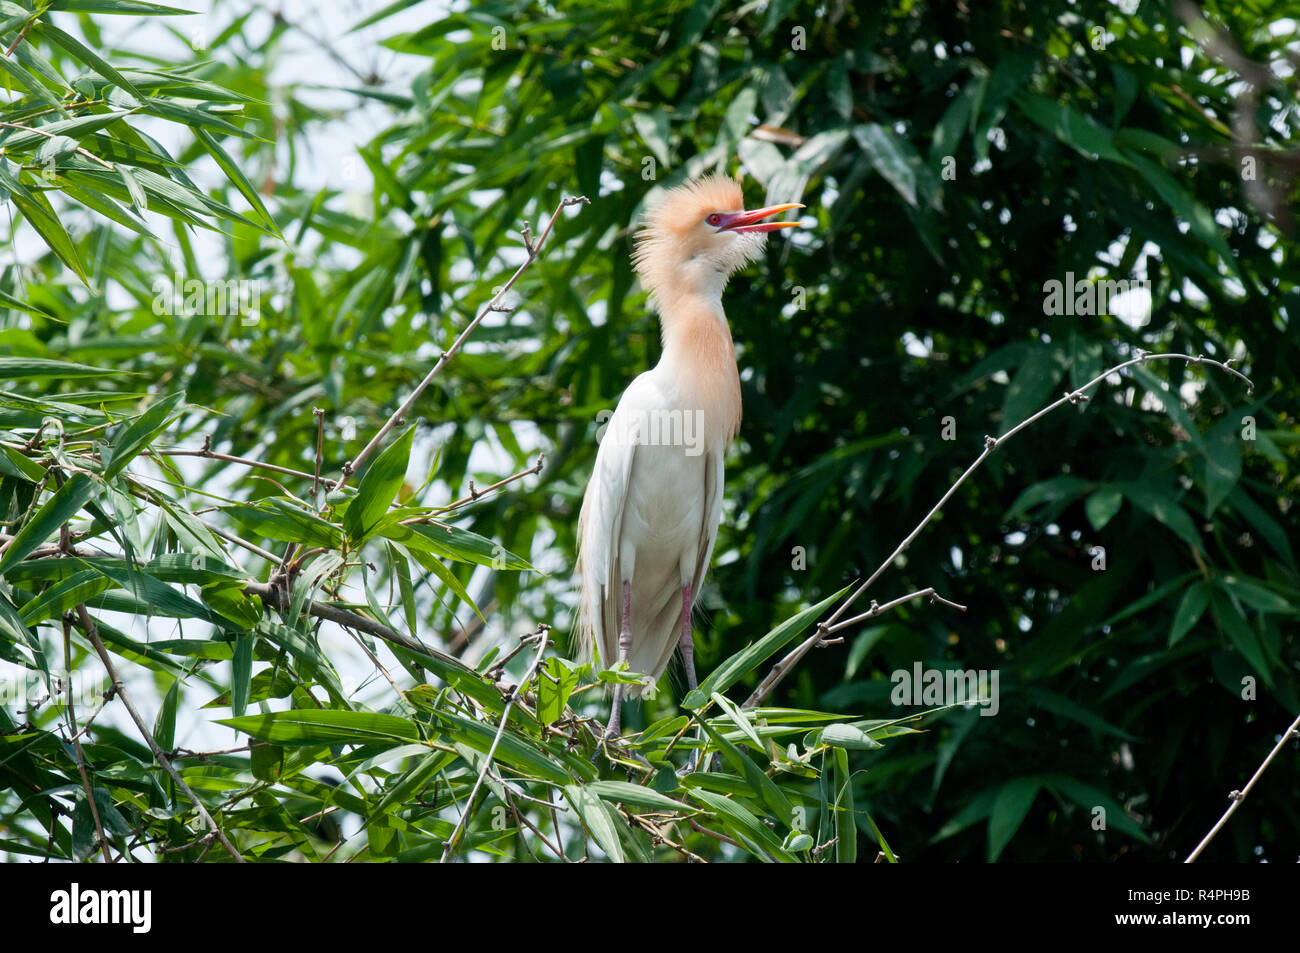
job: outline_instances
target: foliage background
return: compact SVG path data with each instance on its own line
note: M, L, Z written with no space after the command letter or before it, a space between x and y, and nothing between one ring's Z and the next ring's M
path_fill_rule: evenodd
M0 514L9 523L0 654L14 666L61 665L64 613L88 601L163 742L226 749L246 742L215 719L291 707L398 715L447 748L414 755L404 732L298 736L287 761L268 768L265 748L185 762L184 774L248 857L436 859L482 762L450 717L499 723L501 700L469 690L466 673L379 653L403 689L430 671L455 688L399 699L368 665L361 690L328 689L344 638L251 602L240 580L269 581L270 565L242 551L230 574L184 566L195 547L234 560L194 515L281 553L288 538L327 550L309 564L329 594L483 671L541 622L568 631L577 506L596 451L597 416L659 353L657 326L629 269L630 225L656 190L709 170L743 171L752 201L804 201L815 224L734 281L725 298L742 369L746 420L729 464L726 514L696 635L702 672L877 566L993 435L1137 349L1235 357L1256 387L1180 362L1147 365L1000 449L870 595L880 600L932 585L967 613L917 602L808 657L769 703L866 719L898 719L888 675L915 665L998 670L999 716L958 709L869 751L781 733L816 754L804 768L848 784L863 857L882 839L905 860L1173 860L1186 856L1297 713L1296 339L1297 4L1139 3L571 3L398 4L357 15L358 34L323 35L310 15L221 1L195 17L159 16L143 2L0 3L8 93L1 179L12 222L0 333L5 355ZM519 230L575 193L593 204L563 214L542 257L418 403L406 481L386 479L401 506L439 506L546 458L545 469L455 512L453 524L524 558L540 571L501 570L468 534L448 551L391 549L382 538L336 575L370 525L327 510L341 534L284 514L289 494L321 505L310 480L285 476L282 489L239 464L157 456L158 449L198 446L312 473L321 407L324 474L352 458L521 261ZM85 856L94 838L70 734L55 705L0 708L0 846L12 855ZM111 702L83 740L96 798L118 847L168 860L203 856L193 815ZM742 847L682 828L683 843L709 859L779 855L750 822L765 815L790 853L788 807L729 757L718 790L654 783L704 813ZM1294 743L1206 854L1216 860L1290 859L1300 832ZM1150 320L1043 313L1044 283L1071 275L1150 279ZM176 275L259 281L259 316L157 313L155 280ZM568 847L678 858L617 811L608 788L567 793L584 827ZM154 590L52 551L68 518L77 544L175 561ZM819 844L853 830L826 808L826 783L779 770L780 796L812 807ZM484 811L469 842L490 855L528 860L527 835L494 832ZM672 689L628 714L630 731L678 714ZM145 15L175 48L156 54L112 14ZM88 497L66 512L49 501L81 469ZM320 68L288 79L276 66L305 45ZM590 786L595 776L543 745L568 785ZM73 664L97 667L80 627L72 625ZM584 693L570 716L602 713L597 693ZM30 133L64 114L101 120ZM355 150L340 129L376 128ZM32 439L47 417L63 441ZM739 820L708 797L749 805ZM546 789L544 769L510 766ZM730 692L740 702L762 668Z

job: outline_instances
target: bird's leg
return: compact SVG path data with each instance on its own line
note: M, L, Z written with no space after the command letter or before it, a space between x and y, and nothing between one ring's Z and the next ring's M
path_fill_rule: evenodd
M626 663L630 655L632 637L630 617L630 581L623 581L623 611L618 646L618 664ZM611 717L605 735L606 739L616 737L620 734L621 720L621 707L625 686L620 683L615 685Z
M698 686L693 657L693 639L691 623L692 591L691 583L687 582L682 586L682 609L681 630L679 646L685 668L688 690L694 691Z
M689 582L682 585L682 614L679 646L686 675L688 690L693 691L699 688L694 664L693 639L691 620L692 596L692 587ZM692 773L697 770L700 749L696 749L691 755L685 768L685 773ZM720 769L716 754L712 762L714 770ZM699 740L703 745L703 730L699 734Z

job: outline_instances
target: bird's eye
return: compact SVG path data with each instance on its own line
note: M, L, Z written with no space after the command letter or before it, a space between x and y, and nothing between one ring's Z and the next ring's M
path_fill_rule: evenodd
M709 225L713 226L717 226L721 224L722 220L721 216L717 213L713 213L708 216L706 220Z

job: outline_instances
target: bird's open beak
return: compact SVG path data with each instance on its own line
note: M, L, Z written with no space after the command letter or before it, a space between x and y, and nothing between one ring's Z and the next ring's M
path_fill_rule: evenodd
M718 231L727 230L738 232L767 232L785 228L799 227L802 223L795 221L761 222L761 220L788 210L805 208L802 204L788 203L752 210L724 214L722 223L718 227Z

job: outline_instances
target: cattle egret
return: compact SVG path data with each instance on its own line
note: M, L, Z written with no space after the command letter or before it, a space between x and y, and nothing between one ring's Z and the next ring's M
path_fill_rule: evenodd
M722 510L724 455L741 422L741 392L734 347L721 299L729 276L761 254L768 232L799 225L794 221L761 221L801 204L781 204L750 211L743 210L741 185L727 177L709 176L674 189L647 216L636 237L633 262L661 321L662 355L656 367L635 377L607 422L579 519L579 637L584 656L609 666L614 659L657 682L679 647L689 688L696 688L691 611L710 561ZM605 739L618 736L624 685L617 685Z

